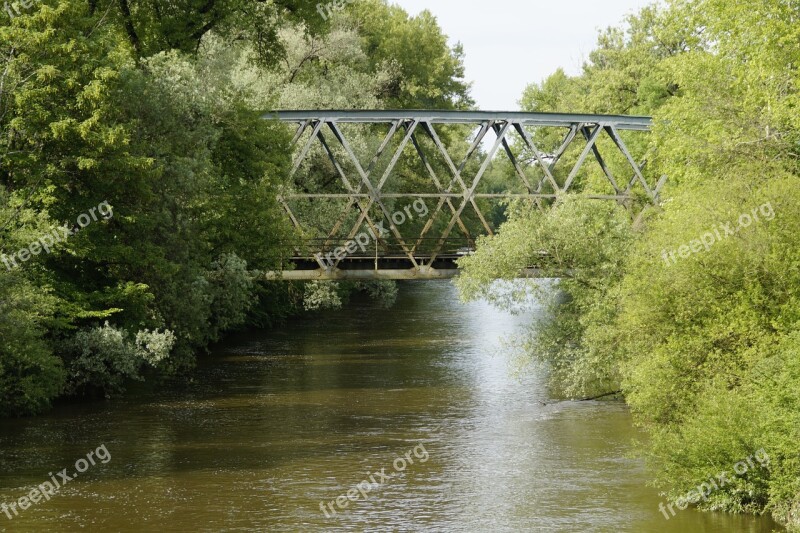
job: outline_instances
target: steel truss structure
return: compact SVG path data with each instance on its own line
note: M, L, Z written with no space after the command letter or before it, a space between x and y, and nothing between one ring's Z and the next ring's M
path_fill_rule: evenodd
M651 185L644 175L645 162L636 161L620 135L621 131L650 131L652 121L650 117L604 115L462 111L281 111L266 115L265 119L299 124L292 143L296 152L291 170L293 180L314 146L323 148L344 188L342 194L286 194L278 198L295 228L302 231L303 227L289 203L294 200L344 200L347 204L326 239L319 239L317 253L305 254L297 247L294 270L270 274L277 279L429 279L455 276L457 255L443 250L456 226L473 243L463 218L467 210L474 214L487 234L494 234L477 202L481 198L518 198L531 200L540 210L574 188L576 179L590 156L596 161L611 186L612 194L586 196L590 198L613 201L630 208L633 189L640 185L647 201L657 206L666 176ZM324 255L335 242L335 237L355 208L357 219L348 234L348 240L353 239L365 224L377 241L381 240L378 228L388 222L387 228L401 249L393 255L381 241L384 252L371 257L337 254L333 262L325 262ZM405 239L394 222L385 200L398 198L429 199L438 202L421 232L412 242ZM409 144L413 148L437 192L385 193L384 188ZM526 192L497 194L478 193L478 187L500 149L505 152ZM341 129L346 124L382 124L389 129L365 169ZM437 130L438 125L468 125L474 133L465 156L457 161L448 151ZM604 134L632 168L632 176L620 183L601 153L598 142ZM561 128L567 131L558 147L553 153L544 153L535 143L530 128ZM556 177L556 170L570 147L577 142L584 143L580 154L560 184ZM531 163L540 169L541 177L532 181L518 157L512 152L512 146L521 147L532 155ZM423 147L421 137L432 144L448 172L447 180L441 180ZM450 219L440 237L431 239L427 236L437 218L446 209ZM473 174L467 175L468 163L479 153L484 153L484 159ZM378 161L391 153L392 157L380 176L375 175ZM430 241L436 244L422 254L421 244ZM378 221L370 214L378 208L384 221ZM525 275L536 275L535 269ZM395 144L393 153L387 150ZM355 170L348 173L346 166Z

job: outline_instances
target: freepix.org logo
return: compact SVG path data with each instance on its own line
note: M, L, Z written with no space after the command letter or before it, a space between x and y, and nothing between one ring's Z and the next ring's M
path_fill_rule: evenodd
M675 505L679 511L683 511L691 504L696 504L701 500L706 502L713 493L725 487L733 481L729 471L723 471L718 474L701 483L697 488L690 491L676 500ZM763 447L754 454L736 463L733 468L736 476L741 477L758 467L765 469L769 467L770 462L770 458ZM663 514L665 519L668 520L677 514L672 503L666 504L659 502L659 511ZM672 516L667 513L668 509Z
M0 503L0 517L3 513L10 521L20 515L20 511L24 511L44 500L48 501L57 494L61 488L98 463L106 464L111 461L111 455L104 443L100 447L87 453L86 457L78 459L74 466L75 471L70 473L67 467L57 473L49 472L50 479L33 488L25 495L10 503Z
M328 18L332 17L335 12L339 11L349 4L354 2L356 0L334 0L325 4L317 4L316 8L320 15L324 20L328 20Z
M695 253L708 252L715 244L735 235L740 231L764 220L768 222L772 221L776 216L773 205L769 202L753 209L750 213L742 213L737 220L738 225L734 222L720 224L689 243L681 246L675 250L663 250L661 255L667 266L669 267L677 263L678 257L684 259Z
M385 467L376 473L368 472L366 478L348 491L329 502L320 502L318 506L327 519L337 516L337 509L343 511L353 502L368 499L370 492L383 486L411 466L427 462L430 456L424 445L421 443L395 459L392 464L394 471L387 474Z
M329 270L333 269L339 262L347 258L350 254L354 254L360 249L362 253L366 253L368 245L388 235L389 231L384 227L385 221L382 220L376 224L375 232L371 227L366 231L360 233L342 246L323 256L320 252L315 255L319 263ZM391 217L391 221L396 227L401 226L407 222L416 220L412 211L419 217L424 217L429 214L429 210L423 199L417 199L413 204L405 206L404 209L396 211Z
M66 224L41 237L27 246L10 255L0 254L0 259L9 271L19 266L18 261L24 263L43 252L48 255L56 244L64 242L82 229L99 220L98 213L103 220L108 220L113 217L113 208L105 201L77 217L77 227Z
M9 3L7 0L4 5L4 11L8 14L11 19L13 19L17 16L22 15L22 10L19 8L21 7L25 10L30 10L36 2L33 0L19 0L19 1Z

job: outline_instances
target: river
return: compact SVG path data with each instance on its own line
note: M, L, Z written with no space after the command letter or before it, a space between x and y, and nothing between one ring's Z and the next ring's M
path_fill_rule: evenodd
M538 311L513 317L481 303L461 305L450 282L404 283L396 306L388 311L359 300L344 310L307 317L271 332L253 332L229 338L212 356L204 358L190 378L153 389L140 389L111 402L60 406L42 417L0 421L0 503L12 503L52 477L64 487L11 517L0 513L0 531L99 531L216 532L295 531L634 532L767 533L777 528L770 519L679 511L667 520L657 507L662 500L648 484L648 472L632 452L632 439L640 438L623 403L611 401L561 402L550 399L543 378L535 371L516 372L512 351L503 340L525 328ZM76 466L85 471L67 482L57 473L76 474Z

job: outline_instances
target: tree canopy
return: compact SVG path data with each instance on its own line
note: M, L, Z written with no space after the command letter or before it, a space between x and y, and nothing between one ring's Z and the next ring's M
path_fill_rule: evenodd
M451 48L429 12L413 17L381 0L347 7L329 18L320 16L316 2L215 0L168 2L157 0L44 0L0 17L0 252L5 263L0 268L0 416L40 412L61 395L109 395L122 391L127 380L188 369L201 351L228 331L249 326L268 326L315 303L314 288L264 281L261 272L280 268L290 251L287 243L295 237L276 198L287 187L322 187L332 169L323 167L299 183L288 183L290 133L284 125L262 119L263 112L280 108L462 107L470 104L460 48ZM378 299L392 300L393 285L331 285L339 302L354 290L365 290ZM83 225L85 218L105 205L108 214ZM66 237L50 244L48 236L61 229ZM318 208L311 216L329 216Z

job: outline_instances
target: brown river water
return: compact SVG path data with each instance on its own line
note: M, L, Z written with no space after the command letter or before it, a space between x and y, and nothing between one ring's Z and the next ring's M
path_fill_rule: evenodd
M663 499L648 484L649 474L633 453L632 439L641 439L624 404L615 401L561 402L550 399L541 373L532 367L519 373L505 339L526 329L538 311L512 317L481 303L462 305L449 282L410 282L402 285L398 304L388 311L358 300L344 310L307 317L274 331L247 333L230 338L202 361L190 378L157 387L141 387L111 402L60 406L40 418L0 421L0 504L16 502L23 496L39 499L23 510L0 514L0 531L217 532L373 531L390 532L633 532L768 533L778 528L770 519L694 512L690 507L667 520L657 507ZM62 487L51 494L29 493L52 478ZM64 468L71 481L58 476Z

